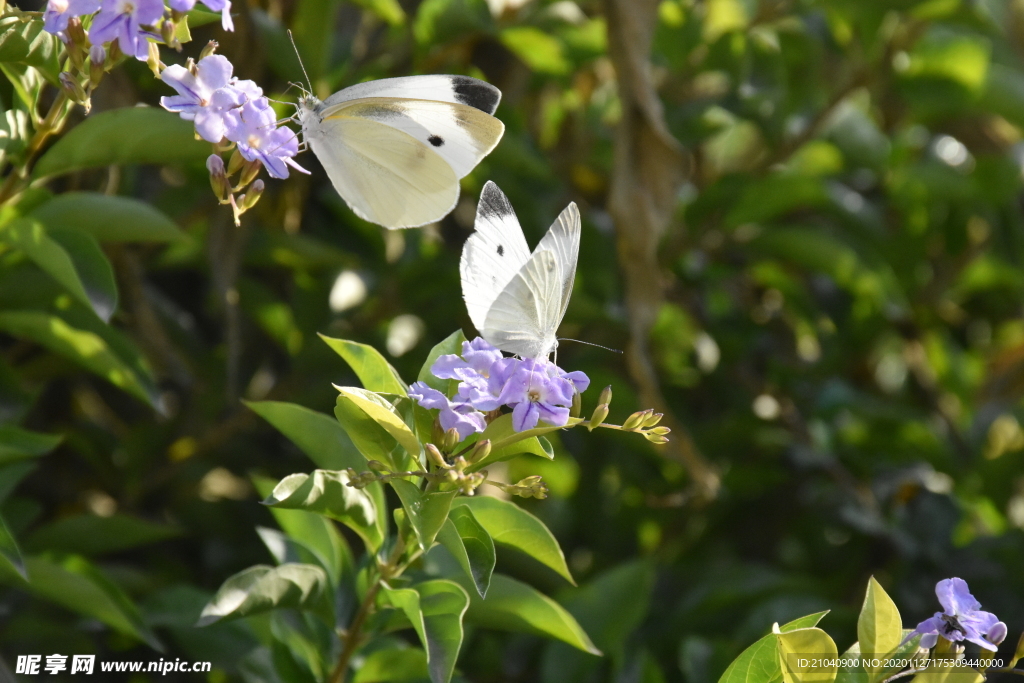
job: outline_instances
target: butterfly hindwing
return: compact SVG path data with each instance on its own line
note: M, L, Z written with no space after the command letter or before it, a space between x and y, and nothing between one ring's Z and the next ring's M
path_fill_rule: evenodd
M528 358L546 357L555 347L555 332L560 321L560 301L563 278L556 253L544 250L535 252L492 303L487 313L481 333L490 343L506 351Z
M558 262L563 279L562 284L558 322L564 317L572 292L577 264L581 232L581 223L579 211L575 203L571 202L559 215L537 247L536 251L548 250L554 253Z
M441 156L412 136L398 129L365 117L334 116L321 122L316 135L307 135L307 139L340 194L360 218L392 228L416 227L438 220L453 209L459 194L458 179L451 167Z

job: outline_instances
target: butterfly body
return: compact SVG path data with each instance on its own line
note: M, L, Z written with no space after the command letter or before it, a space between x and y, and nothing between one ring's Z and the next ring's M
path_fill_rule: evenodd
M306 143L322 163L337 191L359 217L389 228L416 227L439 220L453 209L459 196L459 183L496 145L505 130L502 123L492 115L500 100L500 91L485 82L465 76L414 76L366 82L342 90L323 101L306 94L299 101L297 117Z
M568 305L575 276L581 228L580 215L574 202L561 213L533 252L529 250L522 230L507 198L492 181L484 187L478 207L474 233L468 238L463 250L460 265L463 294L470 317L484 339L498 348L525 358L547 358L557 346L556 332Z

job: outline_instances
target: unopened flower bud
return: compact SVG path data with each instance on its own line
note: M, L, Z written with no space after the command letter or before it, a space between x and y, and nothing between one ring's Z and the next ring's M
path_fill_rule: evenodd
M440 451L433 443L427 443L425 446L425 450L429 461L437 467L442 468L447 468L448 465Z
M109 57L111 65L115 64L123 58L124 54L121 50L118 41L112 41L109 46Z
M445 431L442 445L445 452L451 452L459 442L459 433L454 427Z
M643 411L639 411L630 415L622 425L623 429L630 430L640 427L650 414L653 411L647 410Z
M62 88L70 100L79 104L86 105L89 99L86 93L76 78L66 71L59 74L59 80Z
M461 473L467 468L469 464L467 460L463 456L459 456L454 458L452 462L452 466L457 472Z
M644 435L647 440L657 445L661 445L669 442L669 439L665 436L648 432L645 432Z
M446 477L449 481L454 482L458 481L460 478L460 474L453 469L449 469L445 474Z
M200 61L206 57L214 54L219 45L217 41L211 40L207 43L202 50L200 54Z
M657 435L664 436L670 433L671 429L665 426L658 426L649 430L650 433Z
M533 475L519 481L515 486L517 495L524 497L533 497L539 499L547 498L548 490L540 475Z
M102 45L93 45L89 51L89 61L90 89L95 88L102 79L104 72L104 66L108 55Z
M250 187L249 191L242 197L241 205L242 212L251 209L259 200L264 190L264 182L260 179L256 179Z
M1000 644L1004 641L1007 635L1008 631L1006 624L1000 621L990 628L986 636L987 640L993 644L998 646Z
M196 62L193 58L189 57L186 62L186 68L192 76L197 76L198 72Z
M148 42L148 52L147 65L156 78L160 78L162 69L164 66L160 59L159 46L154 42Z
M239 188L247 186L250 183L257 177L261 167L261 163L258 159L253 161L246 161L243 166L241 176L238 185Z
M231 186L226 176L223 160L218 154L211 154L207 160L207 168L210 174L210 178L211 186L215 195L220 202L226 202L231 193Z
M598 401L599 404L610 404L612 399L612 387L609 385L604 388L600 394Z
M477 463L487 458L491 451L491 443L490 439L484 439L477 442L473 449L469 454L467 459L469 463Z
M609 407L605 402L596 407L588 424L588 429L592 431L592 430L600 425L608 417L609 411Z
M73 47L83 48L87 43L87 36L80 17L73 17L69 20L65 33L70 43L68 46L70 52Z
M366 463L370 469L378 472L382 472L388 470L385 464L377 460L370 460Z
M180 44L178 44L175 36L176 27L173 21L165 20L160 23L160 32L161 38L165 44L171 47L180 47Z
M231 156L227 165L227 176L232 176L242 168L246 162L236 147Z
M581 402L581 396L579 392L575 391L572 398L572 402L570 412L570 417L575 418L579 417L581 410L582 405Z
M644 420L643 427L648 428L656 426L661 420L664 414L660 413L652 413L648 418Z

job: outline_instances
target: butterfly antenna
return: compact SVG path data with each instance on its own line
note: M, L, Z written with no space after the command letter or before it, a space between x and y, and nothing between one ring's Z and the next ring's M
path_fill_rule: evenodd
M308 74L305 68L298 50L291 30L289 28L287 32L294 49L301 68L309 86L309 91L312 95L312 84Z
M567 338L559 338L558 341L571 341L599 348L615 353L621 354L624 351L607 347L594 343L578 340Z

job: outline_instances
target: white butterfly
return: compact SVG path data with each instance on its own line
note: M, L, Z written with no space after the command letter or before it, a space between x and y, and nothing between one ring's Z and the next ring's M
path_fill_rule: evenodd
M502 350L527 358L546 358L557 346L556 331L566 311L574 283L581 230L580 214L575 203L571 203L563 210L534 251L530 253L521 227L507 198L493 182L487 181L478 204L474 232L466 241L461 257L460 270L463 294L471 320L485 340Z
M503 123L492 116L501 98L500 90L485 82L465 76L429 75L385 79L363 83L341 90L322 102L307 93L300 98L297 116L302 127L303 139L317 156L340 195L358 216L388 228L418 227L441 219L453 209L459 196L459 182L496 146L504 131Z

